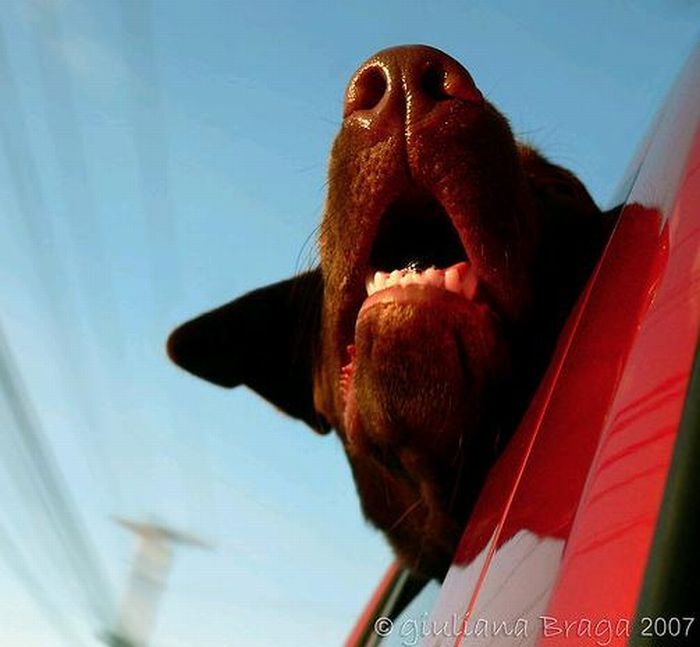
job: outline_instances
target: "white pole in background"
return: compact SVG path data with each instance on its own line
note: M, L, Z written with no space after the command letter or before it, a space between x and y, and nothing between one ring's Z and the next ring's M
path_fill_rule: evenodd
M118 523L134 533L139 541L115 630L107 635L106 642L112 647L147 647L154 628L158 603L165 586L171 566L173 543L205 548L210 548L205 542L193 536L157 524L137 522L125 519L115 519Z

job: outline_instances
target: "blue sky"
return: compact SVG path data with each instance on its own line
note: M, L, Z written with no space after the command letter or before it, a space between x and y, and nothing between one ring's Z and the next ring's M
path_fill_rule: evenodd
M601 206L608 203L643 134L698 35L700 3L681 0L571 3L549 2L315 2L3 0L0 18L0 227L0 322L26 394L22 405L34 409L48 451L55 456L64 496L72 501L115 598L121 596L134 546L131 536L112 521L113 515L160 520L210 541L213 550L179 549L160 611L153 645L160 647L340 643L391 557L381 537L363 523L349 472L336 438L320 437L278 413L245 390L225 391L196 380L168 365L162 349L167 332L183 319L314 263L313 231L322 211L327 151L340 121L342 93L352 71L376 49L418 41L436 46L459 58L491 101L510 118L515 133L579 174ZM76 578L45 516L46 509L5 393L0 408L0 643L21 647L93 643L104 622L84 598L85 573Z

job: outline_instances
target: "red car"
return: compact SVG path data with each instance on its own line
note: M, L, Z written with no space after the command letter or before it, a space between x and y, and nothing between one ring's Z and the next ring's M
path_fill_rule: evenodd
M700 356L698 350L700 320L700 48L689 61L644 142L619 194L620 215L612 236L559 341L554 358L515 436L490 474L432 610L421 613L420 598L405 610L420 585L395 565L389 570L347 641L348 646L383 644L440 646L495 645L634 645L700 644L700 585L700 512L696 497L700 495Z

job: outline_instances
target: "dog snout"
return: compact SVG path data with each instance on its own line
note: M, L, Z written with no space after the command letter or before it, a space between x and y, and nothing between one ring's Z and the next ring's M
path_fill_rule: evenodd
M450 100L479 105L483 102L483 97L467 70L451 57L436 49L420 45L410 45L383 50L366 61L352 77L346 93L343 118L357 121L363 126L387 135L405 130L410 134L411 127L424 119L439 105Z

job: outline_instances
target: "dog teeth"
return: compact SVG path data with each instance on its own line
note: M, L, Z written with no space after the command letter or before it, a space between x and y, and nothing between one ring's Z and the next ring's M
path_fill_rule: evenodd
M457 293L461 293L461 284L459 274L455 267L451 267L445 271L445 288L449 291Z
M399 283L402 287L404 287L413 283L417 283L417 277L415 272L409 271L401 276Z
M389 275L384 272L378 271L373 274L374 275L370 274L367 276L365 285L367 294L370 295L385 288L387 280Z
M442 287L444 280L444 272L440 271L433 267L429 267L423 274L426 284L430 285L434 287Z
M379 271L377 271L374 276L374 285L375 291L381 290L385 287L386 283L387 277L386 273Z
M477 289L477 276L468 263L462 262L445 269L439 269L431 267L421 271L414 269L407 268L400 270L395 270L390 273L379 271L369 274L366 280L366 289L368 297L383 289L397 286L404 287L411 285L422 285L445 289L451 292L464 295L467 299L473 299Z
M403 274L403 270L393 270L388 276L384 287L390 287L399 283L401 278Z

